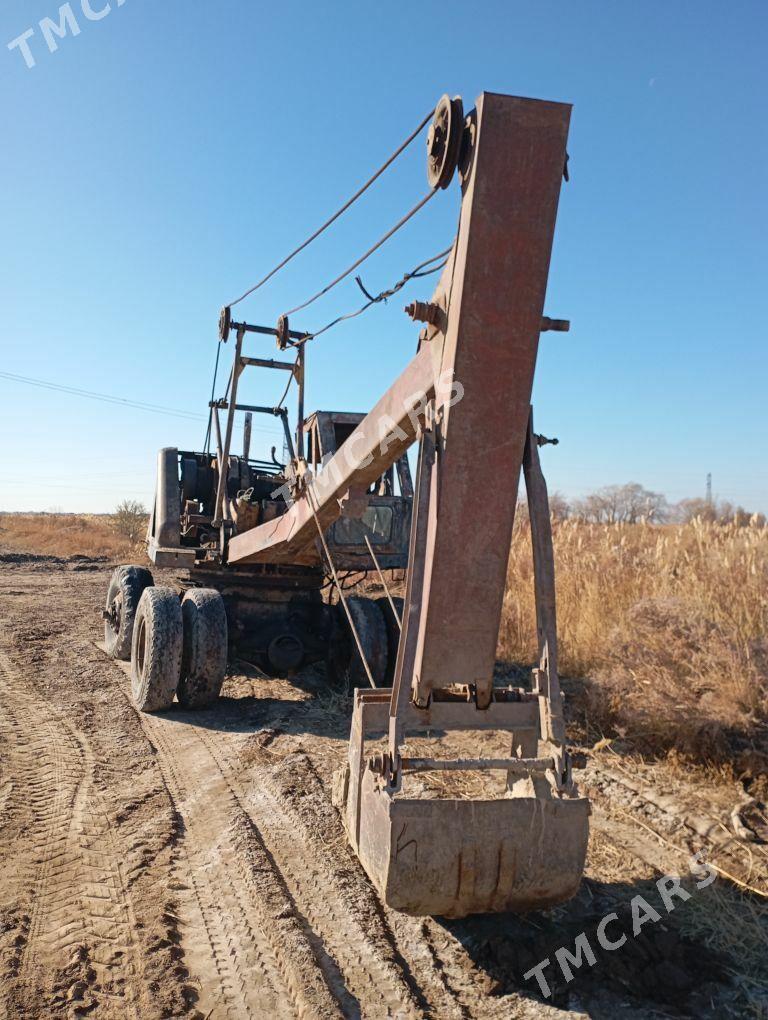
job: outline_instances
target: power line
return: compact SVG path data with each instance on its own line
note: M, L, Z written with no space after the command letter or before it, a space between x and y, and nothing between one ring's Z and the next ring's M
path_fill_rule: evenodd
M0 371L0 377L9 381L63 393L72 396L99 401L125 407L168 416L173 416L196 422L204 420L204 416L191 412L110 395L62 384L2 371ZM254 426L254 430L273 436L280 434L278 430Z
M148 403L96 392L26 376L0 371L0 377L11 381L81 397L167 415L177 416L190 420L200 420L200 416L191 412Z

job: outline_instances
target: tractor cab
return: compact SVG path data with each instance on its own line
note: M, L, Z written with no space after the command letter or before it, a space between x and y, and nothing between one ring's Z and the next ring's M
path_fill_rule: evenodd
M407 562L413 488L408 457L404 454L365 490L350 493L342 515L326 532L326 541L336 564L345 570L368 570L373 568L371 549L381 569L405 569ZM339 451L365 416L359 413L316 411L305 420L304 427L308 463L314 474L321 475L324 465Z

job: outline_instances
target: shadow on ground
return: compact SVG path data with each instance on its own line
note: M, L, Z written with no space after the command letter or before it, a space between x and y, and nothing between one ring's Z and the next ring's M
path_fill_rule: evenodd
M329 686L321 668L309 667L288 680L268 678L241 660L234 660L231 674L236 686L226 682L222 693L216 703L207 709L188 710L175 703L164 715L169 721L219 731L251 733L268 728L295 735L304 734L318 735L348 741L353 699L348 693Z
M544 913L479 915L459 920L435 919L463 946L476 971L481 996L523 995L565 1009L588 1008L591 1020L615 1020L619 1000L633 1016L683 1017L720 1016L712 1005L726 996L727 960L698 942L687 940L678 929L674 912L670 916L653 881L613 883L585 879L577 897L560 907ZM217 703L208 710L188 711L177 705L165 715L169 721L220 731L251 733L267 730L296 735L320 735L345 742L348 738L351 703L349 696L329 688L321 669L308 669L288 681L270 679L236 661L237 673ZM572 980L567 980L558 964L557 950L575 952L575 941L583 932L594 955L594 964L587 955L580 967L572 963ZM524 683L523 670L505 662L497 671L496 683ZM639 906L645 922L636 937L633 932L632 900L640 895L648 906ZM547 958L551 962L542 971L551 993L545 998L535 976L523 976ZM606 925L606 939L622 944L609 951L598 940L598 925L610 913L617 915Z
M591 1020L616 1020L616 996L623 998L627 1006L646 1011L651 1003L659 1010L644 1015L687 1017L714 1016L712 1003L725 989L727 960L715 952L680 935L674 914L668 913L654 882L606 883L585 879L576 898L547 913L479 915L459 920L441 919L440 923L462 944L485 981L484 993L495 997L516 992L564 1009L588 1008ZM585 951L581 967L570 961L570 974L564 974L556 954L565 950L576 956L576 938L587 941L594 957ZM545 998L535 975L524 976L547 959L550 963L540 971L551 993ZM643 923L636 937L633 932L632 901L644 917L649 907L653 911ZM603 948L597 934L601 922L609 914L616 915L605 925L603 940L617 945L611 950ZM679 911L686 908L677 901Z

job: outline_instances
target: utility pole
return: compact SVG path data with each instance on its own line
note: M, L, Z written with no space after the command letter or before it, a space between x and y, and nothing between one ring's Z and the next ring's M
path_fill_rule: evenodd
M706 501L707 505L712 506L712 474L708 472L706 480Z

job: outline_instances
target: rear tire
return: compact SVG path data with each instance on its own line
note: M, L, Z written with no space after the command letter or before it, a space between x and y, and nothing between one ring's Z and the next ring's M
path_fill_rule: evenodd
M177 593L174 589L165 587L150 587L145 589L140 599L134 623L131 662L131 683L134 702L139 710L145 712L161 711L171 706L179 683L182 649L182 617L181 604Z
M382 686L386 682L388 651L387 629L384 616L379 606L372 599L352 595L345 600L361 643L365 658L372 675L375 686ZM335 619L329 650L326 659L326 669L331 682L348 688L361 687L366 688L370 686L367 673L360 655L343 606L339 604L334 607Z
M104 642L107 653L113 658L128 661L131 657L132 638L136 613L140 599L145 589L154 585L153 577L149 570L135 565L127 565L116 568L111 578L106 601L104 627Z
M394 676L401 631L401 625L403 619L404 601L403 597L393 596L392 598L400 623L396 617L388 598L384 596L375 600L384 618L387 634L387 644L388 648L387 655L386 684L391 686Z
M181 675L177 691L178 700L184 706L190 708L206 707L215 702L220 693L226 670L228 646L227 618L223 600L219 592L214 589L190 589L186 593L181 604L183 632Z

